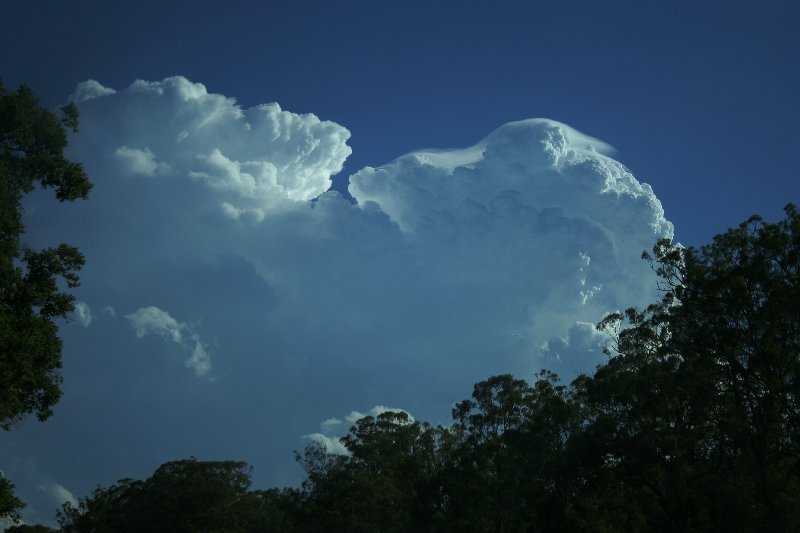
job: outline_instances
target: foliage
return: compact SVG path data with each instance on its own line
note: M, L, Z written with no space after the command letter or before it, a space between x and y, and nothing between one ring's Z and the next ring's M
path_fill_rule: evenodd
M647 529L698 530L712 528L758 531L800 530L800 425L800 278L800 218L795 207L788 205L785 220L772 225L755 216L698 250L685 250L666 241L658 242L648 259L662 279L665 293L661 302L643 311L631 310L607 317L599 327L616 333L611 359L590 378L583 378L576 385L576 393L586 404L592 448L603 454L604 468L626 494L626 509L636 508Z
M62 155L67 143L66 127L77 132L78 120L77 108L71 104L62 108L62 119L42 107L31 90L23 85L15 92L8 91L0 82L0 428L6 430L29 414L34 413L40 421L48 418L60 397L61 342L55 320L66 317L73 309L74 297L59 288L59 279L70 289L78 285L77 272L83 264L83 258L76 248L63 244L53 248L34 250L19 242L24 230L22 219L22 196L33 190L36 183L45 188L52 187L60 201L87 197L91 184L80 165L69 161ZM11 484L0 477L0 518L19 520L18 512L24 504L14 496Z
M245 463L232 461L214 462L204 462L193 459L169 462L159 467L151 477L144 481L124 479L108 488L96 488L90 497L81 498L77 508L66 502L57 516L63 532L105 531L124 532L153 531L197 532L208 531L238 531L238 506L246 498L250 483L250 469Z
M15 93L0 85L0 281L0 405L0 427L7 429L28 414L35 413L40 420L48 418L60 396L61 343L55 319L66 317L73 309L74 297L60 290L58 284L59 278L70 288L78 285L77 272L83 264L83 258L76 248L64 245L36 251L20 243L20 237L24 231L22 219L22 195L33 190L35 184L54 188L56 197L61 201L87 197L91 185L80 164L68 161L62 153L68 143L65 127L77 132L77 109L71 104L62 108L63 117L59 119L56 115L41 106L33 92L23 84Z
M13 522L18 522L20 518L19 511L24 507L24 503L16 497L13 490L15 486L0 473L0 520L7 520Z
M38 525L19 524L21 525L11 526L4 531L7 533L49 533L54 530L42 525Z

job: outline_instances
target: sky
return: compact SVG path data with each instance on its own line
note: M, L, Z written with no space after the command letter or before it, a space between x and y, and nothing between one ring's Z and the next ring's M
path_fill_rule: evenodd
M64 325L64 397L47 423L29 421L0 435L0 467L28 503L25 521L52 523L56 507L124 477L144 478L167 459L242 459L253 465L255 487L295 485L303 476L291 453L316 439L337 453L337 439L358 416L398 407L421 419L447 424L453 403L469 396L473 382L504 372L531 379L539 368L551 368L567 381L601 363L604 338L592 328L606 313L656 301L655 277L639 255L662 236L696 247L755 213L776 221L786 203L799 201L795 159L800 115L800 37L793 27L800 10L794 2L354 2L118 2L9 2L0 25L0 75L7 87L28 83L50 108L75 100L81 114L80 132L72 137L68 156L83 163L95 186L88 201L59 206L47 190L26 198L27 241L37 247L66 241L78 245L86 257L76 312Z

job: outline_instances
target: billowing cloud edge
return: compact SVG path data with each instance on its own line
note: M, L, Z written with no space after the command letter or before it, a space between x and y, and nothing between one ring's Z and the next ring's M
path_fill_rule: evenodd
M347 144L350 134L347 129L333 122L320 120L315 114L297 114L285 111L275 102L247 108L240 106L235 99L209 92L203 84L192 82L180 75L153 82L138 80L120 92L104 86L94 79L79 83L71 98L78 106L83 122L112 123L115 127L101 131L89 131L82 129L77 157L81 158L83 149L99 155L125 177L182 181L187 188L198 183L209 190L219 212L228 218L260 221L271 212L279 211L294 203L312 200L330 188L331 176L339 172L352 150Z

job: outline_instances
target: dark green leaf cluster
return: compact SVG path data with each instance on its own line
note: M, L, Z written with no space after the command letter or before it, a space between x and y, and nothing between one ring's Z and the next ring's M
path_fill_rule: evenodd
M58 520L64 532L141 532L145 531L218 532L242 531L248 508L247 503L253 500L261 503L257 493L247 493L250 486L250 468L245 463L232 461L204 462L193 459L169 462L159 467L151 477L143 481L124 479L109 488L97 488L89 498L82 499L76 508L67 503L59 513Z
M80 165L66 159L63 152L67 144L66 127L77 131L77 109L71 104L62 108L63 119L41 106L33 92L24 84L16 91L9 91L0 84L0 427L6 429L32 412L42 421L52 414L52 407L60 398L61 343L55 319L66 317L73 309L73 296L61 290L60 282L70 289L78 285L77 271L83 266L83 257L75 247L64 245L35 251L21 243L20 237L24 233L22 197L37 185L54 188L56 196L61 201L87 197L92 185Z
M0 476L0 518L14 522L19 521L20 517L19 510L24 507L24 503L15 496L14 491L14 485L8 480L1 475Z
M15 92L9 91L0 82L0 428L6 430L33 412L40 421L48 418L60 397L61 342L55 320L66 317L73 309L74 296L62 291L61 283L71 289L79 284L77 273L84 261L77 248L63 244L53 248L34 250L21 243L20 236L24 233L22 197L38 184L45 188L52 187L60 201L86 198L92 185L80 165L65 159L63 152L67 144L66 127L77 132L77 110L73 104L62 107L62 119L41 106L31 89L23 85ZM19 520L18 510L24 505L13 494L12 485L0 475L0 519Z

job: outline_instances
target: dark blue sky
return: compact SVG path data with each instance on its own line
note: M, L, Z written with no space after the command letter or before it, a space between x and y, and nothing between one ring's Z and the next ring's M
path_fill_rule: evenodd
M6 5L0 35L6 55L1 70L7 84L29 83L52 105L67 96L77 82L91 77L118 90L137 78L155 80L178 74L205 84L211 91L236 97L245 107L272 100L297 113L311 112L350 128L353 152L335 186L345 191L348 175L366 165L377 165L419 147L447 148L472 144L503 122L532 117L554 118L616 146L616 157L655 189L676 229L677 239L696 245L756 212L775 220L785 203L798 201L799 186L794 164L800 114L798 3L789 1L727 2L417 2L139 2L77 1L65 2L22 2Z

